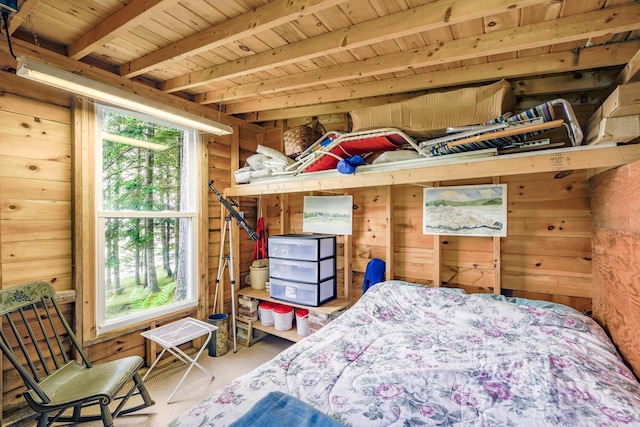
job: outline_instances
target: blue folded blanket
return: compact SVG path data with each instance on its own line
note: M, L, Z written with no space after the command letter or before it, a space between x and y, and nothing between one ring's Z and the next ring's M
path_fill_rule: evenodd
M294 397L281 392L270 392L256 403L249 411L230 425L230 427L269 427L287 425L299 427L343 427L343 425L332 419L318 410Z

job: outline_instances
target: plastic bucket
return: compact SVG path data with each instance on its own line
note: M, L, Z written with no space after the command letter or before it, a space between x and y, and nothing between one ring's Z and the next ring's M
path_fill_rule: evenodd
M261 290L265 288L265 283L269 278L269 266L260 267L256 267L250 266L250 287L257 290Z
M259 303L258 312L259 316L262 326L273 326L274 322L273 309L277 305L271 302L266 301Z
M209 323L217 327L218 329L212 333L211 339L208 344L208 355L214 357L221 356L227 353L228 349L228 316L224 313L216 313L208 316L208 323Z
M278 305L273 309L274 325L275 329L279 331L284 331L292 329L293 317L293 308L290 306L282 305Z
M295 311L297 331L298 335L305 336L309 335L309 330L308 319L309 311L306 309L296 309Z

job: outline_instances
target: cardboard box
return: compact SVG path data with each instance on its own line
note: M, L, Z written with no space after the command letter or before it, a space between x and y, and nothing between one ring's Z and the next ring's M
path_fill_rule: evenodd
M610 96L609 95L600 108L603 110L599 113L602 118L617 117L640 114L640 82L619 85Z
M250 328L248 324L241 321L236 322L236 342L241 345L247 347L265 337L269 334L265 332L254 328ZM251 329L251 337L249 337L249 329ZM231 339L231 333L229 337Z
M330 319L333 320L337 319L340 316L345 312L346 312L347 309L346 308L344 309L340 309L342 310L335 311L330 315Z
M241 295L238 299L238 304L239 308L244 308L250 311L257 311L259 303L259 300L254 298L243 295Z
M472 88L466 88L445 92L431 93L400 102L365 108L352 111L351 116L354 131L382 128L397 128L409 133L432 134L439 134L448 127L482 123L495 118L508 111L512 111L515 104L515 97L511 86L505 79L493 84Z
M589 118L587 121L585 136L585 140L588 144L588 137L589 133L593 131L593 129L598 127L603 118L603 109L601 105Z
M308 320L309 334L316 332L332 320L330 315L326 313L319 312L313 311L309 311Z
M620 73L616 79L616 83L620 85L621 84L629 83L637 81L640 81L640 51L638 51L627 64Z
M595 144L609 142L630 142L640 136L640 82L619 85L606 99L602 104L591 116L587 122L586 141L587 144Z
M330 321L330 315L326 313L309 310L308 319L310 323L317 323L323 325L324 325Z
M255 322L258 320L258 311L256 310L251 310L247 308L240 306L238 308L237 316L250 321Z
M599 121L590 122L587 131L586 140L589 145L608 142L621 142L626 143L640 137L640 115L632 115L628 116L603 118Z

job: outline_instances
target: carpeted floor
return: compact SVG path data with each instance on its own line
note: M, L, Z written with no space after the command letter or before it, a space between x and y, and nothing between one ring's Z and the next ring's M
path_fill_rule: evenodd
M156 403L152 406L131 414L115 418L114 427L164 427L172 420L232 380L267 361L291 345L291 342L274 336L268 336L248 348L238 345L237 352L233 354L233 346L230 342L229 350L225 355L218 357L210 357L205 350L199 361L201 365L216 377L212 380L195 366L175 394L171 403L166 402L186 370L186 364L177 364L161 371L154 370L145 382L151 396ZM93 421L78 425L84 427L100 427L104 424L100 421ZM74 424L56 423L55 426L70 426Z

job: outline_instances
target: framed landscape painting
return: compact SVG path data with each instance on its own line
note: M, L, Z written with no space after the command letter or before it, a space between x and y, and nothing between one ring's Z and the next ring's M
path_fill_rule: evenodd
M348 235L352 235L352 222L353 200L352 196L305 196L304 199L303 231L329 234Z
M481 185L425 188L423 196L423 234L482 236L491 236L506 237L507 227L507 211L506 207L507 187L505 183L495 185Z

